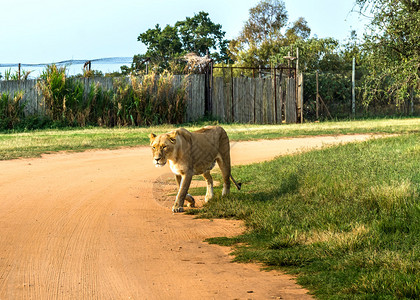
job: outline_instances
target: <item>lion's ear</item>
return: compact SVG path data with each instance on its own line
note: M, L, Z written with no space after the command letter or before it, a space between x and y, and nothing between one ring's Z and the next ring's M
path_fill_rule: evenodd
M154 141L156 137L157 136L153 133L152 132L149 136L150 140L150 143L151 145Z
M172 131L174 132L168 133L168 137L171 143L174 144L175 144L176 140L176 137L178 133L177 131Z

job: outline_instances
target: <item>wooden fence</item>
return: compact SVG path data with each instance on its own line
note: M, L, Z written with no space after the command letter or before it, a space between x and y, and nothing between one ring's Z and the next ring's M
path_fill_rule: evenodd
M211 84L210 112L213 117L225 122L253 123L258 124L268 124L295 123L299 121L303 121L302 111L303 101L303 76L301 73L296 80L296 73L294 68L273 68L263 76L255 77L255 70L252 70L253 77L232 77L233 71L221 72L224 74L231 74L231 76L223 77L213 77Z
M25 114L29 115L36 114L44 114L43 97L37 87L37 79L34 80L23 80L19 81L15 80L11 81L0 81L0 94L5 93L12 95L18 92L23 92L23 96L22 101L26 103L25 108ZM90 87L92 83L97 83L101 85L104 90L114 89L114 79L106 77L98 77L96 78L85 78L77 79L84 83L85 89L85 95L89 92Z
M296 123L301 101L297 101L297 94L303 94L297 90L295 78L259 78L235 77L227 79L222 77L214 77L209 85L206 81L207 76L200 74L188 75L186 121L195 121L205 116L207 107L207 113L212 117L224 122L231 122L265 124L272 124L285 122L290 123ZM5 93L12 94L19 91L25 92L22 101L26 101L25 114L43 114L43 98L36 86L38 80L27 80L25 81L0 81L0 94ZM87 94L92 83L101 85L104 90L114 89L115 78L101 77L78 79L83 81ZM179 86L184 78L184 75L174 76L174 86ZM206 86L211 87L211 93L206 92Z
M296 122L296 102L295 83L294 79L276 79L276 84L272 78L254 78L242 77L232 78L228 81L221 77L217 77L213 79L212 108L212 116L219 119L224 122L254 123L257 124L273 124L280 123L284 120L287 122Z

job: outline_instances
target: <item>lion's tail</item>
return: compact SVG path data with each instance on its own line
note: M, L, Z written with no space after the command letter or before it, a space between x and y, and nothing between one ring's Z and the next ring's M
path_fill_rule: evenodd
M237 183L233 177L232 174L230 177L233 182L239 191L241 188L242 183Z

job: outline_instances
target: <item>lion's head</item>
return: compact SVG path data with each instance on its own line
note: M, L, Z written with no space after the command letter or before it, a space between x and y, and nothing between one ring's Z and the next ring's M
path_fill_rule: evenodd
M157 136L151 132L150 136L150 145L152 148L153 158L153 162L156 167L163 167L167 162L167 160L172 158L175 150L176 139L177 131L172 132L168 133Z

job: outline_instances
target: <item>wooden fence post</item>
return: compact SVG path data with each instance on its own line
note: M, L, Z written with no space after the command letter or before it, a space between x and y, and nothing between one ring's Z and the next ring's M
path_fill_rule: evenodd
M209 110L209 114L212 115L213 107L213 90L214 86L213 73L213 60L211 60L210 63L210 88L209 103L210 101Z
M303 110L303 88L304 90L303 81L303 73L300 73L298 76L298 101L300 104L300 123L302 123L302 125L304 121Z
M316 71L316 119L319 120L319 80L318 71Z
M277 70L275 66L274 67L274 92L273 90L274 98L274 124L277 124L277 85L276 70Z
M355 98L355 57L353 57L352 66L352 114L354 118L356 113Z
M234 88L233 71L233 67L231 67L231 98L231 122L233 122L235 121L234 118L235 117L234 112Z

